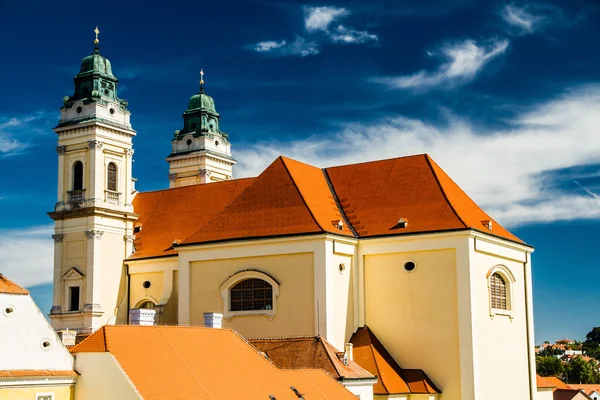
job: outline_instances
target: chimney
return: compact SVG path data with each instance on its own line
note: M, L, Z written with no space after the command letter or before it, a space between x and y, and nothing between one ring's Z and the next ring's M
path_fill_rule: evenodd
M346 343L345 348L345 350L343 360L345 366L348 366L350 361L353 361L353 344L351 343Z
M222 328L222 324L223 314L217 313L204 313L204 326L208 328L214 328L218 329Z
M156 310L152 309L136 309L130 309L130 324L132 325L151 326L155 325Z
M76 339L77 331L73 330L65 329L67 330L61 330L57 332L64 346L74 346L76 343Z

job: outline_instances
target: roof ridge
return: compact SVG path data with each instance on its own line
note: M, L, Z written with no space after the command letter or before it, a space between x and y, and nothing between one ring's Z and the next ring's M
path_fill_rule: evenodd
M294 178L287 165L283 156L280 156L280 158L288 175L290 178L303 203L308 211L311 217L316 224L321 230L323 232L329 232L323 228L314 215L311 209L299 188ZM308 164L302 163L303 164L313 168L318 168ZM288 159L294 161L296 160Z
M342 217L350 230L355 237L360 237L358 233L354 227L352 223L346 214L344 209L340 201L334 186L330 178L326 168L321 170L327 183L329 189L332 195L339 213Z
M320 336L317 338L319 339L319 343L323 348L328 356L329 361L338 375L343 378L343 375L338 368L332 357L336 357L337 360L337 354L331 354L327 345L327 344L331 345L332 348L333 346Z
M372 333L370 329L367 325L364 325L362 329L365 329L366 332L370 350L378 373L378 378L388 395L390 394L390 392L381 376L381 371L374 352L374 346L371 340L371 333ZM410 387L409 390L410 392Z
M452 210L455 215L465 228L470 228L464 221L458 213L453 205L448 198L447 194L442 185L432 164L432 160L429 155L425 154L424 153L424 157L428 165L443 196L446 202ZM457 184L453 181L452 181L455 185Z
M251 187L253 186L256 181L258 177L256 177L249 185L236 196L232 199L230 201L222 210L216 213L214 217L201 226L195 231L181 242L184 243L192 237L198 233L204 228L217 219L239 198ZM250 179L249 177L245 179Z
M324 168L329 169L341 167L346 167L359 165L370 164L384 161L388 161L402 159L415 158L423 156L427 156L427 153L422 153L418 154L408 155L406 156L392 157L361 162L346 164L336 165Z
M176 187L169 188L159 189L144 191L137 191L137 195L141 194L154 193L164 192L171 191L178 191L201 185L206 185L202 183L198 183L198 184ZM244 178L239 178L228 180L211 182L211 184L219 184L228 183L247 180L251 179L255 179L257 177L246 177Z

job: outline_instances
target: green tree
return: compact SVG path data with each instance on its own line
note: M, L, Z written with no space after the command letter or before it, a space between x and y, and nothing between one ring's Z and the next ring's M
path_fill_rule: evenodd
M586 362L582 357L578 356L573 358L569 364L566 367L567 382L577 384L577 383L584 384L588 384L595 383L596 378L593 367L590 362Z
M536 359L536 367L537 373L541 376L561 376L565 371L564 365L559 359L554 356L537 356Z
M600 359L600 327L594 327L586 336L586 340L583 344L582 348L585 354L593 358Z

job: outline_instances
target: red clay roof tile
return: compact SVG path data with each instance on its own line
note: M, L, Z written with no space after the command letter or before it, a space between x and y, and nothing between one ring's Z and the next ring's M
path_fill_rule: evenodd
M355 400L355 396L322 370L280 370L265 358L252 346L237 334L229 329L217 329L183 326L114 326L103 327L70 351L75 354L105 348L117 361L141 396L147 400L157 400L166 398L223 400L228 399L248 400L253 399L268 399L271 394L279 400L289 400L298 399L291 389L292 385L308 399L324 399ZM96 343L104 341L104 345L86 347L85 342Z
M27 295L29 294L29 291L23 288L7 278L0 273L0 293L10 294Z
M414 393L429 393L434 394L440 392L422 370L412 369L402 369L374 335L369 328L366 326L357 330L350 340L354 347L354 358L355 362L368 371L379 378L374 387L374 395L384 395Z

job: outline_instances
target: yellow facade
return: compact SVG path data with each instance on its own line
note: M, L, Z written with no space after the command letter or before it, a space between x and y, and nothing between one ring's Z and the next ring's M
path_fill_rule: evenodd
M455 252L451 250L440 250L365 256L365 305L366 323L402 368L412 368L423 369L439 388L443 390L443 400L461 400L458 335L458 320ZM414 261L417 267L411 272L404 271L404 263L408 261Z
M271 256L192 262L190 283L191 293L191 324L200 325L204 324L203 313L208 312L223 312L224 305L221 296L220 287L231 275L243 270L254 269L269 275L280 284L280 295L277 300L277 316L272 320L265 316L236 316L230 321L224 321L223 326L234 329L245 337L284 336L302 336L314 334L314 312L313 300L314 296L313 257L312 253Z
M17 387L6 388L0 389L0 400L36 400L38 395L45 394L53 394L53 400L74 400L74 391L72 386L45 386L41 385L39 386Z

